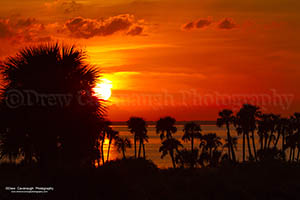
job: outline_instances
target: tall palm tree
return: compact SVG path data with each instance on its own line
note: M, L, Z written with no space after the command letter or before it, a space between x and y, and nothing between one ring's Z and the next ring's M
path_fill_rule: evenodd
M256 149L255 142L255 138L254 131L256 130L257 126L257 119L261 114L259 110L259 107L252 105L248 104L244 104L243 106L237 114L235 122L235 124L237 128L238 133L242 133L243 135L243 161L245 161L245 137L247 138L248 150L250 159L253 159L251 148L250 141L249 133L252 133L252 143L254 155L254 159L257 161Z
M276 129L277 133L276 142L275 140L274 146L276 147L279 141L280 137L282 138L281 141L282 142L281 151L284 152L285 148L285 140L286 140L285 138L287 134L288 133L291 126L290 121L290 119L286 118L280 118L277 123Z
M292 127L294 132L294 137L296 145L298 151L297 154L296 159L297 163L299 161L300 151L300 113L293 113L295 114L291 116Z
M111 129L107 131L107 136L109 140L108 150L107 153L107 157L106 161L110 160L109 159L110 152L110 148L112 143L112 141L117 139L119 135L119 132L117 131L113 131L115 130Z
M131 142L126 136L125 138L121 137L117 137L115 141L115 146L117 147L117 151L120 152L122 152L123 156L123 159L126 159L126 157L125 153L127 148L131 148L132 144L131 146Z
M111 122L107 120L106 119L103 123L103 125L100 130L99 133L99 139L101 143L100 146L101 159L103 164L105 163L104 152L104 147L105 139L108 138L108 135L111 129Z
M194 139L200 139L201 137L201 133L202 129L201 129L200 125L197 124L193 122L189 122L184 125L184 130L183 128L184 134L182 138L182 140L187 141L191 141L191 150L193 153L194 149Z
M75 166L84 163L90 165L94 159L88 156L93 154L99 131L105 110L105 102L94 95L93 89L99 80L99 69L88 64L85 60L86 56L84 52L72 46L71 47L60 45L56 43L25 48L19 52L16 56L10 57L0 66L1 74L4 78L1 97L1 111L5 113L8 117L3 126L7 128L19 127L18 134L21 136L27 135L34 148L34 154L41 166L48 167L55 165L58 161L59 154L63 157L62 161L67 164ZM16 91L24 98L19 105L12 105L6 104L15 98L9 95L12 91ZM38 99L40 95L51 97L53 101L41 101L44 99ZM62 147L57 147L59 143ZM21 146L23 144L14 144Z
M271 142L276 140L276 136L273 134L276 132L278 123L280 119L280 116L278 115L273 114L269 114L270 120L269 128L268 128L270 131L269 142L268 140L267 148L270 148Z
M236 137L231 137L231 139L230 144L227 138L226 137L224 147L228 149L229 147L229 145L233 147L233 149L237 150L238 138ZM230 160L230 157L229 158Z
M143 156L144 160L146 158L145 147L145 142L148 142L148 138L149 138L147 134L147 130L143 132L140 132L137 136L137 137L139 141L139 145L138 158L142 157L141 156L141 151L143 152Z
M140 142L139 153L141 150L142 146L143 148L143 153L145 157L145 152L144 141L148 141L147 138L148 138L147 133L147 127L146 123L144 119L139 117L131 117L127 122L128 130L129 128L130 132L134 135L134 144L135 158L137 158L137 144L136 146L137 140ZM140 158L140 152L139 155L138 155Z
M172 160L173 168L176 168L176 163L175 159L174 150L178 153L179 153L179 147L183 147L183 145L177 139L173 138L167 138L162 142L162 146L159 148L159 152L162 152L161 158L163 158L168 154L169 154Z
M172 134L176 133L177 129L175 126L175 124L176 120L174 118L167 116L168 117L161 118L157 121L156 126L156 130L157 134L160 134L160 139L162 140L166 137L168 139L172 138Z
M232 138L230 134L230 124L234 124L235 119L231 110L225 109L220 112L219 113L220 118L217 119L217 126L219 127L223 127L221 126L226 125L227 133L228 151L228 153L229 159L231 155L232 157L233 162L236 162L236 158L234 149L233 144Z
M258 123L258 129L257 134L259 135L260 147L261 152L265 150L267 145L269 136L270 128L270 115L266 114L262 114L260 117L260 118L257 123Z

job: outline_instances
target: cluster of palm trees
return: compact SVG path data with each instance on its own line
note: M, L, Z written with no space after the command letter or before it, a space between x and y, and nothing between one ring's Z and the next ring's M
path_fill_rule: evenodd
M279 115L262 113L259 107L249 104L245 104L235 115L232 110L225 109L220 112L216 124L219 127L226 127L227 136L223 141L216 133L209 133L203 134L200 125L194 122L189 122L184 125L183 131L182 142L190 142L190 149L184 148L181 142L173 136L177 131L175 124L176 120L169 116L159 119L156 123L156 132L160 135L161 143L159 150L162 159L168 154L171 159L173 167L195 167L199 166L203 167L208 166L214 167L224 163L237 164L239 161L236 154L237 150L238 138L241 137L242 141L242 162L263 162L272 160L294 162L299 162L300 154L300 113L296 113L288 118L282 117ZM128 127L134 138L135 158L141 158L141 152L143 152L143 158L145 158L145 142L148 142L147 127L145 119L137 117L131 117L127 122ZM123 156L125 159L125 152L127 147L131 147L130 141L127 137L120 140L116 140L116 144L118 149L123 152ZM232 136L232 129L236 131L236 136Z
M101 159L103 164L108 161L109 161L109 158L111 146L111 145L114 140L114 144L117 149L118 152L122 153L123 159L126 159L126 152L127 148L131 148L132 146L130 139L127 137L122 137L120 136L118 131L113 130L111 126L111 122L107 121L106 121L105 125L104 125L99 134L99 138L97 144L97 148L95 152L97 156L97 163L99 167ZM143 118L137 117L132 117L127 121L127 125L129 130L133 135L134 143L134 158L146 158L145 143L146 142L148 142L147 127L146 122ZM104 147L104 143L106 139L108 139L108 143L106 162L104 157L105 152ZM137 143L139 147L137 151ZM141 154L142 152L143 156Z
M238 135L242 135L242 161L246 162L246 155L248 154L247 161L265 161L270 159L274 159L292 162L296 161L298 162L300 154L300 114L296 113L288 118L279 115L262 113L258 107L250 104L245 104L234 117L232 110L224 110L218 114L220 117L217 122L218 126L226 125L227 129L227 133L228 151L232 152L232 156L234 156L234 150L233 146L235 143L235 137L231 137L230 132L230 125L234 126ZM259 138L259 149L256 145L255 139ZM289 158L285 158L287 153L289 154ZM234 162L236 162L235 158L232 157ZM281 147L278 146L281 141Z

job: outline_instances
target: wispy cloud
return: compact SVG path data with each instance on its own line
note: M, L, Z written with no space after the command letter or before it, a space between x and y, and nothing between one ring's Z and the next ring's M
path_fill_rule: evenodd
M237 28L237 25L232 18L225 18L219 21L214 21L210 18L200 18L200 19L193 21L187 23L182 26L182 29L188 31L199 29L202 29L214 26L217 26L218 29L228 30L232 29Z
M138 22L133 15L125 14L124 15L120 15L107 18L102 20L79 17L73 18L67 21L65 24L64 30L67 31L70 36L76 38L83 38L87 39L98 36L109 36L114 34L118 32L124 32L128 34L134 36L143 34L143 25Z

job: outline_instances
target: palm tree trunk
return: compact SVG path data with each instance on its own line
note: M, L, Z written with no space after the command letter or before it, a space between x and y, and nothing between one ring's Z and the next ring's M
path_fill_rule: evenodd
M175 170L176 166L175 160L174 157L174 153L172 149L170 152L170 156L172 160L173 167Z
M256 163L257 161L257 156L256 151L255 138L254 132L252 129L252 141L254 156Z
M276 140L274 144L274 147L277 147L278 142L280 138L280 132L278 132L278 134L276 138Z
M248 132L246 135L247 136L247 140L248 150L249 158L252 159L253 158L251 148L249 134Z
M292 159L293 163L295 159L295 148L293 148Z
M243 162L245 162L245 133L243 133Z
M101 153L102 163L104 164L105 163L104 158L104 140L105 140L103 137L101 144Z
M291 162L292 158L292 148L290 148L289 157L289 162Z
M270 148L271 142L274 136L272 131L271 133L268 144L268 148Z
M137 158L136 144L136 135L134 135L134 148L135 154L135 158Z
M142 141L140 139L139 145L138 158L140 158L141 151L142 145Z
M282 152L284 152L285 140L284 132L282 132Z
M109 143L107 155L107 161L106 159L107 163L109 159L110 150L112 139L113 138L110 138Z
M229 129L228 125L226 125L227 129L227 137L228 145L227 147L228 151L228 155L230 161L231 159L231 153L232 155L231 150L231 139L229 131Z
M260 149L263 150L263 138L262 134L258 137L260 137Z
M298 149L296 160L297 160L297 164L299 162L300 150L298 146L297 150Z
M145 145L143 141L142 145L143 149L143 158L145 159L146 158L145 151Z
M193 153L194 147L194 138L192 134L191 139L191 150Z
M265 137L264 135L265 140L264 143L264 151L266 151L268 142L267 132Z
M230 128L228 122L226 126L227 126L227 133L228 141L230 142L229 145L231 149L232 158L233 162L236 162L236 158L235 153L233 146L232 139L230 133ZM230 156L230 149L228 153L229 153Z
M124 146L122 149L123 159L126 159L125 150Z

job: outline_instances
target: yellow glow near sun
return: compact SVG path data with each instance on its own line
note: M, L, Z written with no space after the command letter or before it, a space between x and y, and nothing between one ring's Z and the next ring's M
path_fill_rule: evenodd
M108 80L109 79L102 78L98 84L96 84L96 88L95 86L94 90L95 93L100 99L107 100L109 99L111 95L112 81Z

